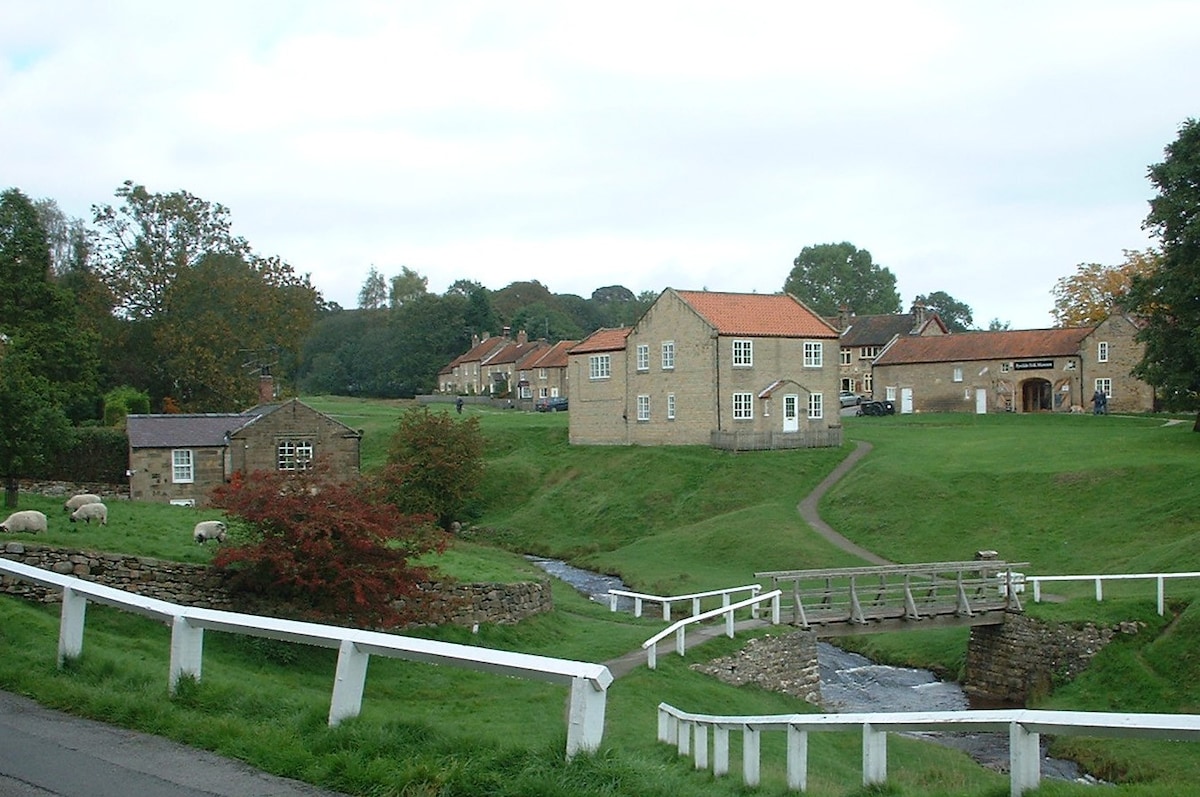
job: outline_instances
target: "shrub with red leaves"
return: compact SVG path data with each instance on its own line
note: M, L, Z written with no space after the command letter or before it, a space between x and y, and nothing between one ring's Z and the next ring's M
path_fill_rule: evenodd
M429 516L404 515L394 504L377 501L362 483L334 480L326 467L319 466L297 473L257 471L246 476L237 473L231 482L213 490L213 503L226 511L236 527L249 533L235 535L214 557L213 566L227 573L230 590L247 592L298 606L314 619L353 622L389 628L413 619L417 583L430 576L430 569L411 565L410 560L427 552L444 550L446 539ZM398 609L392 602L404 597L404 609Z

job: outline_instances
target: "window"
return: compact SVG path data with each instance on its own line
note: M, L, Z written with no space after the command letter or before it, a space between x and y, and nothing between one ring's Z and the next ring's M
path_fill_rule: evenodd
M544 387L540 387L538 391L538 398L547 398L549 394L548 392L548 388Z
M847 366L852 365L852 350L848 347L842 347L840 350L840 365Z
M666 411L668 420L674 420L676 416L675 394L670 392L667 396Z
M611 355L607 354L599 354L589 356L589 373L590 379L607 379L611 377Z
M885 400L890 401L896 401L897 395L897 388L894 386L887 386L885 390Z
M539 380L545 381L547 378L547 369L543 367L544 368L539 368L538 376Z
M860 347L860 359L873 359L878 356L883 346L876 345L874 346L866 346Z
M667 370L673 369L675 365L675 346L674 341L663 341L661 350L662 369Z
M194 460L193 451L189 449L176 449L172 451L172 483L194 483Z
M649 395L638 395L636 398L636 405L637 421L642 422L648 422L650 419L650 399Z
M286 471L307 470L313 458L313 447L311 441L304 440L300 441L282 440L277 443L277 470Z
M1006 362L1000 364L1000 373L1009 373L1011 368L1010 363Z
M869 373L863 376L863 392L866 394L873 394L873 375Z
M854 388L854 380L851 378L842 378L840 381L840 391L848 393L853 392Z
M749 340L733 340L732 345L733 367L749 367L753 365L753 342Z
M638 344L636 347L636 369L639 371L648 371L649 367L649 348L648 344Z
M953 370L953 382L963 382L963 369L960 367L955 367Z
M812 367L816 368L823 367L823 344L820 342L804 342L804 367Z
M1102 341L1097 343L1097 361L1103 363L1108 362L1109 358L1109 342Z
M749 419L753 419L753 394L748 392L741 392L732 394L733 406L733 416L735 420Z
M818 392L809 393L808 404L808 417L811 419L819 419L823 418L823 394Z
M1095 381L1095 389L1101 392L1108 397L1112 397L1112 386L1110 378L1097 378Z
M1068 360L1064 366L1064 371L1075 371L1077 368L1077 364L1075 360Z

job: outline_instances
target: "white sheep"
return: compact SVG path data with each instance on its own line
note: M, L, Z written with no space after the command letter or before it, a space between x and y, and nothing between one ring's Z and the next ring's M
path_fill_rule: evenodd
M226 527L225 522L212 520L198 522L194 529L193 535L195 540L198 544L203 544L211 539L215 539L219 542L224 542L226 538Z
M91 520L96 519L100 525L107 526L107 508L105 504L101 503L88 503L78 507L71 515L69 520L73 523L81 520L90 525Z
M102 499L99 495L86 493L74 495L65 502L63 507L65 512L73 512L83 505L101 503Z
M46 515L39 511L33 510L25 510L12 513L0 526L0 532L4 533L23 532L38 533L47 531L48 525Z

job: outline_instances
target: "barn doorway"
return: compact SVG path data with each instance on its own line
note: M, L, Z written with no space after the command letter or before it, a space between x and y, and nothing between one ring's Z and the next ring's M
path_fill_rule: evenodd
M1052 389L1051 384L1048 380L1035 378L1026 380L1021 384L1021 412L1033 412L1050 411L1052 407Z

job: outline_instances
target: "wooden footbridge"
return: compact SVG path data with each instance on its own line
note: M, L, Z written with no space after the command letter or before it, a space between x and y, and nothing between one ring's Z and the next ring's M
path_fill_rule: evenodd
M934 627L1003 624L1007 612L1022 611L1018 593L1024 590L1023 576L1014 570L1028 565L994 560L966 561L815 570L768 571L754 574L759 579L771 578L772 588L782 591L781 619L826 638L877 632Z

